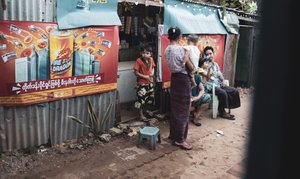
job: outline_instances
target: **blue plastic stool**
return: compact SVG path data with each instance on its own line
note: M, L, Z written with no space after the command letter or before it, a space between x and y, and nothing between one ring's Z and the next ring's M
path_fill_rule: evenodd
M156 148L156 140L158 137L158 143L161 143L160 132L159 128L155 127L143 127L145 128L141 129L138 137L137 143L137 147L139 147L142 140L142 139L146 139L150 140L150 149L153 150Z

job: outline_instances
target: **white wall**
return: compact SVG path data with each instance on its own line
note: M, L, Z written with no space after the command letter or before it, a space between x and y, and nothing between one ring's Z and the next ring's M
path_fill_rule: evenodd
M137 99L136 94L136 76L135 76L133 68L135 61L128 61L126 62L119 62L118 65L118 76L117 83L118 85L117 90L119 91L120 103L128 102L133 101Z

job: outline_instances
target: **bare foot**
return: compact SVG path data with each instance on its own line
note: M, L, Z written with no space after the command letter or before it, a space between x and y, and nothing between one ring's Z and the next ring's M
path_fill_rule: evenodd
M200 113L194 113L194 118L198 120L201 120L202 114Z
M148 122L150 120L148 118L144 116L140 116L140 120L144 122Z

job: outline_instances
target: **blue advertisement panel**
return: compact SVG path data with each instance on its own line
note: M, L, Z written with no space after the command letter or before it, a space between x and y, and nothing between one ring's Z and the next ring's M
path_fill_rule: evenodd
M98 25L105 26L112 26L121 25L119 17L117 13L117 9L118 1L116 0L57 0L57 17L59 29L68 29L89 26L94 26Z

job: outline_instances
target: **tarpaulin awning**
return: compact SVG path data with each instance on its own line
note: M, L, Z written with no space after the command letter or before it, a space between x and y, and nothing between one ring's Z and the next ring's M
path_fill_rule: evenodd
M57 0L57 17L59 29L68 29L89 26L106 26L121 25L119 17L117 13L117 9L118 1L114 0L114 1L110 0L104 1L97 1L79 0L75 1L73 0Z
M239 32L239 20L236 14L234 13L230 13L232 12L228 13L226 12L224 17L221 21L229 33L236 34L240 33Z
M164 5L164 33L167 34L168 27L176 26L181 29L183 34L228 34L220 19L219 13L217 8L203 5L184 2L177 0L165 0Z

